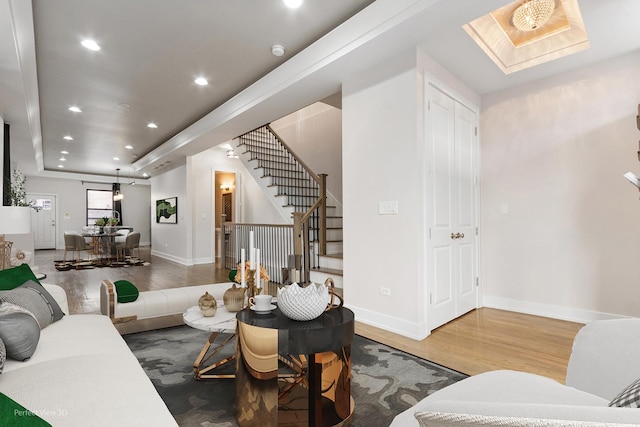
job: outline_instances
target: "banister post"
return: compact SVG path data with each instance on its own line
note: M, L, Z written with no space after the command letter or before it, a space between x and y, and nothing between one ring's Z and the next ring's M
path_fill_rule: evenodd
M226 268L226 257L225 230L226 214L220 214L220 247L219 247L222 266L224 268ZM215 237L215 226L214 229L214 239Z
M319 209L319 251L320 255L326 255L327 243L326 231L327 223L327 211L326 182L327 174L319 174L319 195L321 202Z
M296 266L295 265L296 269L300 269L300 260L303 254L303 238L302 234L303 230L303 220L304 212L294 212L293 215L294 224L293 225L294 249L294 253Z

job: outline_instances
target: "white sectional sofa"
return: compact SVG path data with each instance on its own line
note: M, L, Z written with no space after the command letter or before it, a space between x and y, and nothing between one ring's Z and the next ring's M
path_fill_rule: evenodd
M120 323L135 320L147 319L184 313L187 308L198 305L199 298L207 292L217 300L222 301L225 290L232 288L233 282L190 286L140 292L135 301L123 303L118 302L118 296L116 288L113 283L106 279L101 282L100 295L101 313L111 318L114 323Z
M62 319L43 328L35 352L31 358L24 362L7 359L0 377L0 392L4 394L54 426L103 426L107 427L120 426L177 426L177 424L137 360L117 331L108 317L96 314L69 315L67 299L64 289L55 285L43 285L58 303L65 315ZM15 416L25 416L17 412Z
M622 391L640 377L640 319L633 318L592 322L582 328L575 339L567 371L566 385L545 377L522 372L503 370L489 372L467 378L432 394L395 418L391 427L425 426L430 427L477 426L527 427L576 426L611 426L640 425L640 407L608 407L609 403ZM636 394L640 399L640 386Z

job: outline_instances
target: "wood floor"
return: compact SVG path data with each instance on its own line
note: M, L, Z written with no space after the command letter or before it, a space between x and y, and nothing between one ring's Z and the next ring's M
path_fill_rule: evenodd
M473 311L439 328L424 340L417 341L360 323L356 324L356 333L470 375L497 369L512 369L544 375L564 383L567 363L570 353L573 339L582 324L486 308ZM48 277L42 282L60 285L67 291L71 313L99 313L99 287L102 279L118 280L125 279L135 284L140 291L229 281L228 271L220 268L215 263L188 267L157 257L151 257L149 248L141 248L142 259L151 261L151 265L121 268L98 268L86 270L55 271L53 261L63 258L63 251L45 250L36 251L34 265ZM155 321L143 322L136 326L126 324L118 327L121 333L135 332L136 330L163 327L182 322L179 315Z

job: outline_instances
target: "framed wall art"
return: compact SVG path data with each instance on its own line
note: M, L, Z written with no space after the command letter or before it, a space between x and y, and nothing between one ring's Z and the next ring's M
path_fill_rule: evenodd
M162 223L177 224L177 214L178 210L177 203L177 197L171 197L173 198L160 199L156 201L156 223Z

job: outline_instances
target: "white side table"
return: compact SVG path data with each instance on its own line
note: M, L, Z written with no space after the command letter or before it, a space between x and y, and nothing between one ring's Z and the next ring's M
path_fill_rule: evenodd
M221 374L207 373L210 371L228 363L235 359L235 353L212 364L204 366L208 361L235 337L236 325L236 312L228 312L221 301L216 300L218 308L215 316L209 317L204 317L201 312L198 306L191 307L184 312L183 319L185 324L196 329L208 331L212 332L210 337L203 347L200 353L193 364L195 379L228 378L235 378L235 374ZM219 333L231 333L231 335L220 344L212 350L211 349L215 339Z

